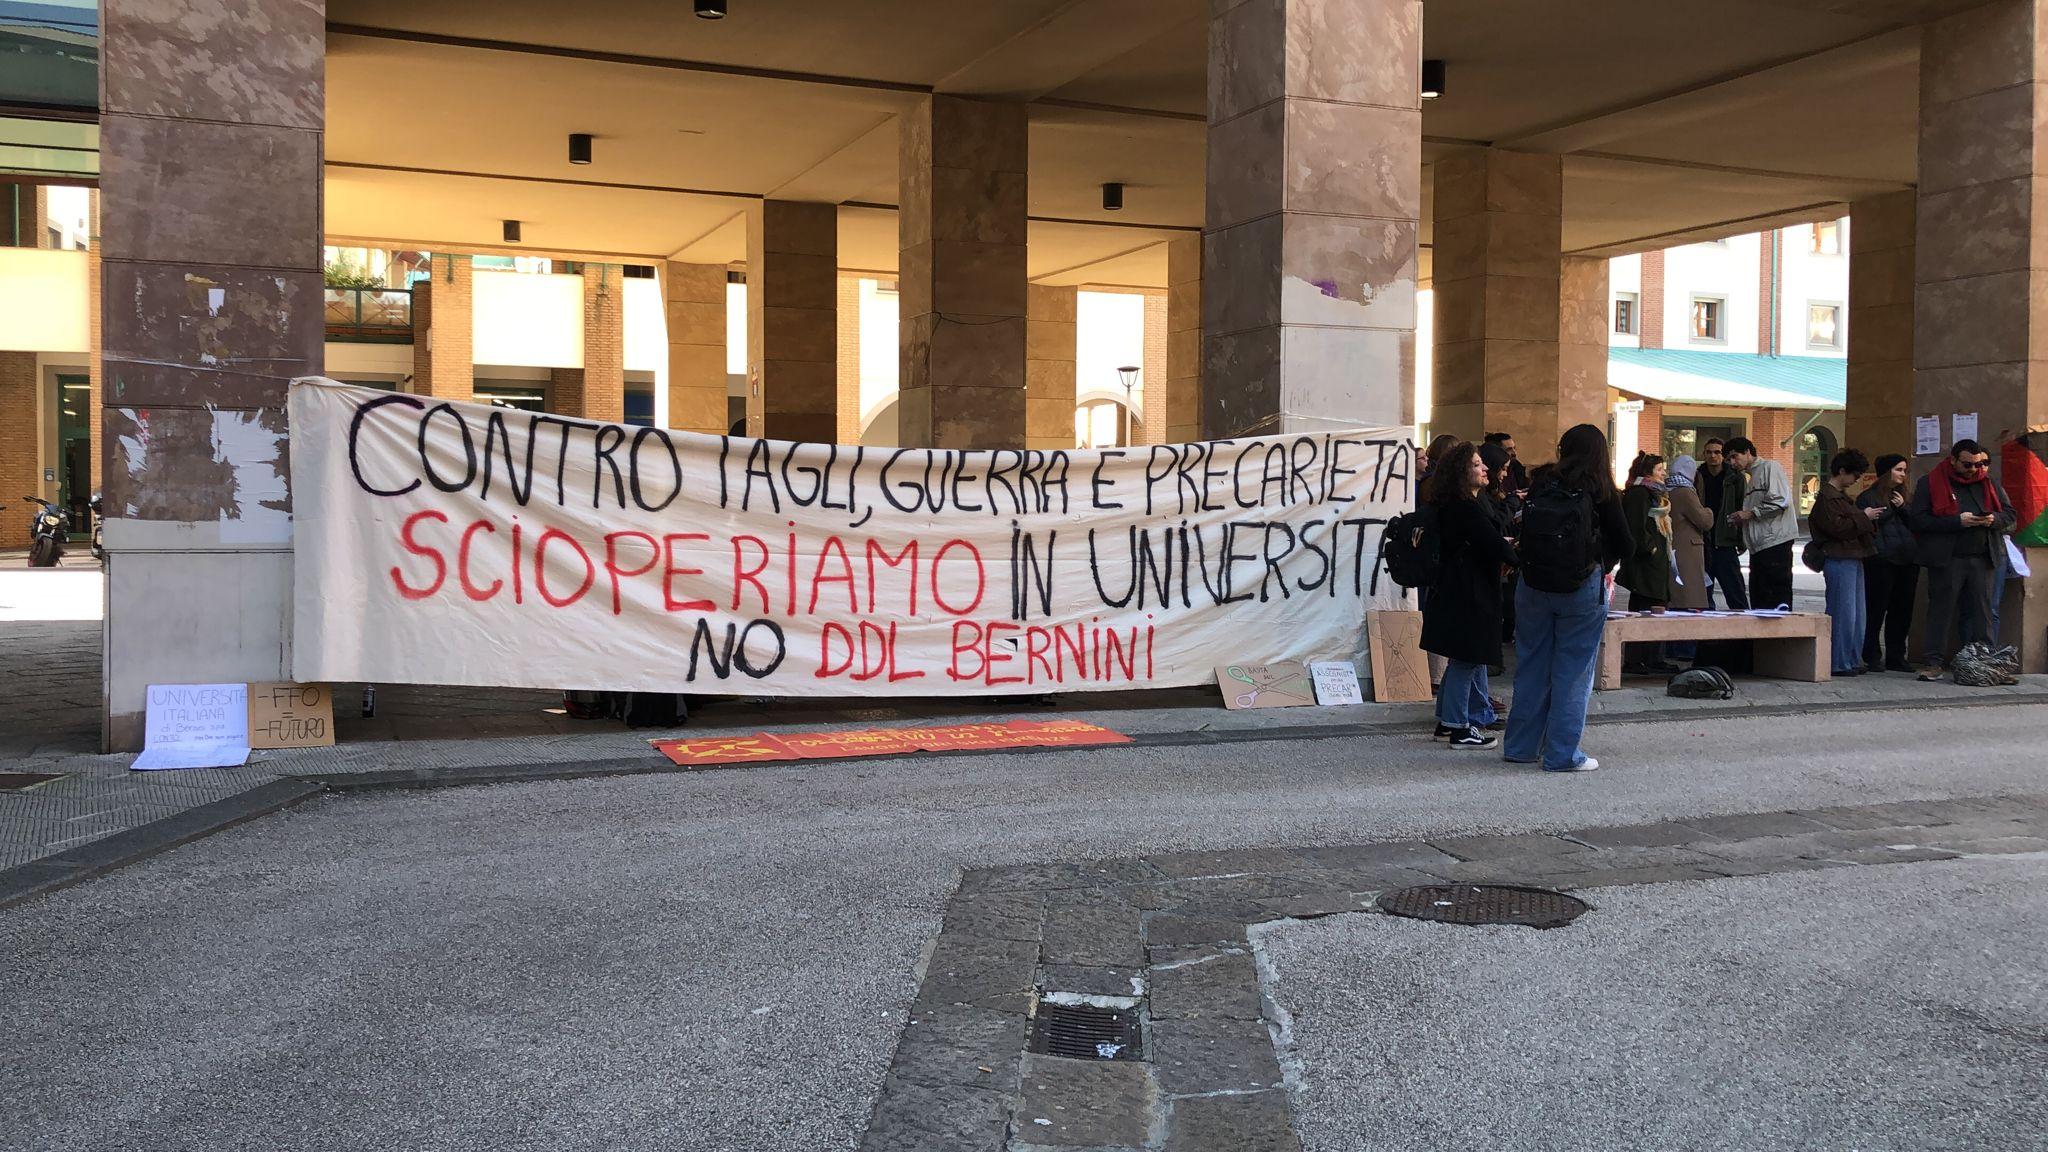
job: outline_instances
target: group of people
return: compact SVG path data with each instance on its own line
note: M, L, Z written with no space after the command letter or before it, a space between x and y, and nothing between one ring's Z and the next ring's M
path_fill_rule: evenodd
M1599 763L1579 748L1609 607L1609 572L1631 611L1790 609L1800 516L1786 472L1745 437L1707 440L1700 459L1640 453L1617 488L1606 434L1593 425L1578 425L1561 436L1556 462L1525 472L1510 435L1495 433L1477 445L1444 435L1426 451L1419 500L1434 510L1439 575L1422 593L1422 649L1443 660L1434 737L1457 749L1501 749L1505 759L1554 771L1589 771ZM1836 454L1808 522L1826 583L1835 676L1887 669L1939 680L1953 630L1960 644L1993 640L2015 508L1989 471L1989 454L1973 440L1961 440L1943 462L1914 482L1906 458L1890 454L1872 462L1853 448ZM1630 645L1623 666L1635 672L1678 672L1696 650L1689 644ZM1926 652L1917 670L1906 651L1922 568L1930 581ZM1504 718L1488 681L1511 641L1516 651L1513 704Z

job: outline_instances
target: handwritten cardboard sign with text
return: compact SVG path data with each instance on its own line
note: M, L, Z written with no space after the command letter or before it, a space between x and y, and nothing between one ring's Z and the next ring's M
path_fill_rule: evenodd
M251 683L248 687L248 742L252 749L274 749L330 746L334 743L331 694L325 685L307 685L280 682L276 683Z

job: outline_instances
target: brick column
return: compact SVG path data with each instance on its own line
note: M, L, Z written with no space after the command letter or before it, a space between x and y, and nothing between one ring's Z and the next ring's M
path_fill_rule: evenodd
M580 268L583 282L583 354L581 410L575 413L589 419L616 423L624 420L623 307L623 267L609 264L585 264Z
M665 269L665 302L669 351L669 426L675 429L722 436L728 431L727 270L724 265L701 265L670 262Z
M43 494L39 451L43 425L40 415L37 357L34 352L0 351L0 411L9 415L0 425L0 495L8 506L0 515L0 550L24 549L30 544L29 506L19 499L24 494Z
M1565 256L1560 263L1560 308L1556 435L1582 422L1605 429L1608 398L1607 371L1608 362L1609 302L1608 260L1603 257ZM1531 445L1531 460L1552 460L1551 441Z
M1211 6L1204 259L1205 435L1220 437L1406 423L1411 419L1421 158L1419 81L1422 4L1417 0L1216 0Z
M1445 158L1435 165L1434 230L1435 347L1432 430L1475 441L1495 430L1513 433L1519 442L1544 448L1556 444L1559 433L1560 387L1562 174L1560 157L1474 148ZM1600 310L1605 311L1604 276Z
M217 0L204 8L144 0L104 0L101 6L101 159L105 386L103 390L107 569L105 743L116 750L141 743L147 684L288 679L291 529L286 463L285 387L289 378L321 372L323 347L321 173L324 96L325 7L321 0Z
M753 205L748 212L748 258L747 276L749 375L747 403L748 435L784 440L829 443L837 440L837 205L770 200Z
M837 389L837 442L843 444L859 444L862 420L861 397L861 279L856 276L842 276L838 278L837 299L836 385Z
M414 286L413 311L414 339L414 377L412 389L415 393L447 400L470 401L474 394L473 340L474 336L473 265L469 255L435 255L429 265L430 278Z
M1999 0L1926 25L1921 50L1913 353L1915 412L1942 416L1945 435L1955 412L1978 412L1982 439L1989 447L2000 430L2048 423L2048 357L2035 355L2048 346L2048 260L2048 219L2041 207L2048 182L2048 135L2041 126L2048 111L2048 45L2043 26L2048 0ZM2034 577L2009 586L2002 622L2003 636L2019 643L2025 671L2048 672L2048 550L2034 550Z
M1075 415L1077 404L1076 350L1077 331L1077 288L1030 285L1027 292L1026 411L1025 447L1042 449L1071 448L1075 445Z
M1638 305L1639 314L1638 323L1639 347L1646 349L1660 349L1664 348L1664 294L1666 258L1663 249L1641 253Z
M897 434L901 445L981 449L1018 446L1027 439L1026 330L1027 135L1025 106L945 96L927 97L902 118L899 209L900 371Z
M1150 444L1169 443L1166 429L1168 298L1164 293L1146 293L1143 321L1143 372L1138 389L1142 414L1139 442Z
M1907 190L1855 202L1851 208L1845 427L1846 443L1874 457L1889 452L1911 455L1914 448L1914 325L1916 192Z
M1168 241L1167 353L1162 413L1166 443L1190 443L1202 439L1203 377L1202 289L1203 258L1203 237L1194 233Z

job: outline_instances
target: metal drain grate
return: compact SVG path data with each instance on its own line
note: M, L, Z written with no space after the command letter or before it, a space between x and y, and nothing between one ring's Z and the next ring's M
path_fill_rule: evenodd
M1490 924L1515 925L1546 929L1565 926L1590 908L1589 904L1563 893L1536 887L1466 884L1442 886L1417 886L1390 892L1380 898L1378 906L1385 913L1418 919L1465 925Z
M32 772L0 772L0 792L15 791L23 791L44 783L61 778L61 774Z
M1040 1000L1028 1048L1033 1053L1083 1060L1137 1060L1141 1058L1139 1017L1137 1008L1119 1009L1080 1004L1056 1003Z

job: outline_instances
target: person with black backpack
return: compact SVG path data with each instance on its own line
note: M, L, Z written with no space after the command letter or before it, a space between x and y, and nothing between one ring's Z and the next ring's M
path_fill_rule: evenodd
M1488 669L1501 662L1502 569L1515 563L1515 553L1505 536L1505 526L1484 497L1491 477L1484 461L1472 443L1460 442L1442 456L1430 490L1439 536L1437 577L1423 609L1422 649L1447 661L1437 701L1435 738L1463 751L1497 747L1498 738L1482 730L1499 722L1489 696Z
M1558 772L1592 771L1600 765L1580 748L1608 607L1606 574L1636 548L1612 475L1611 451L1606 435L1596 426L1581 424L1570 429L1560 438L1557 462L1534 471L1519 538L1522 583L1518 589L1515 687L1503 751L1504 759Z

